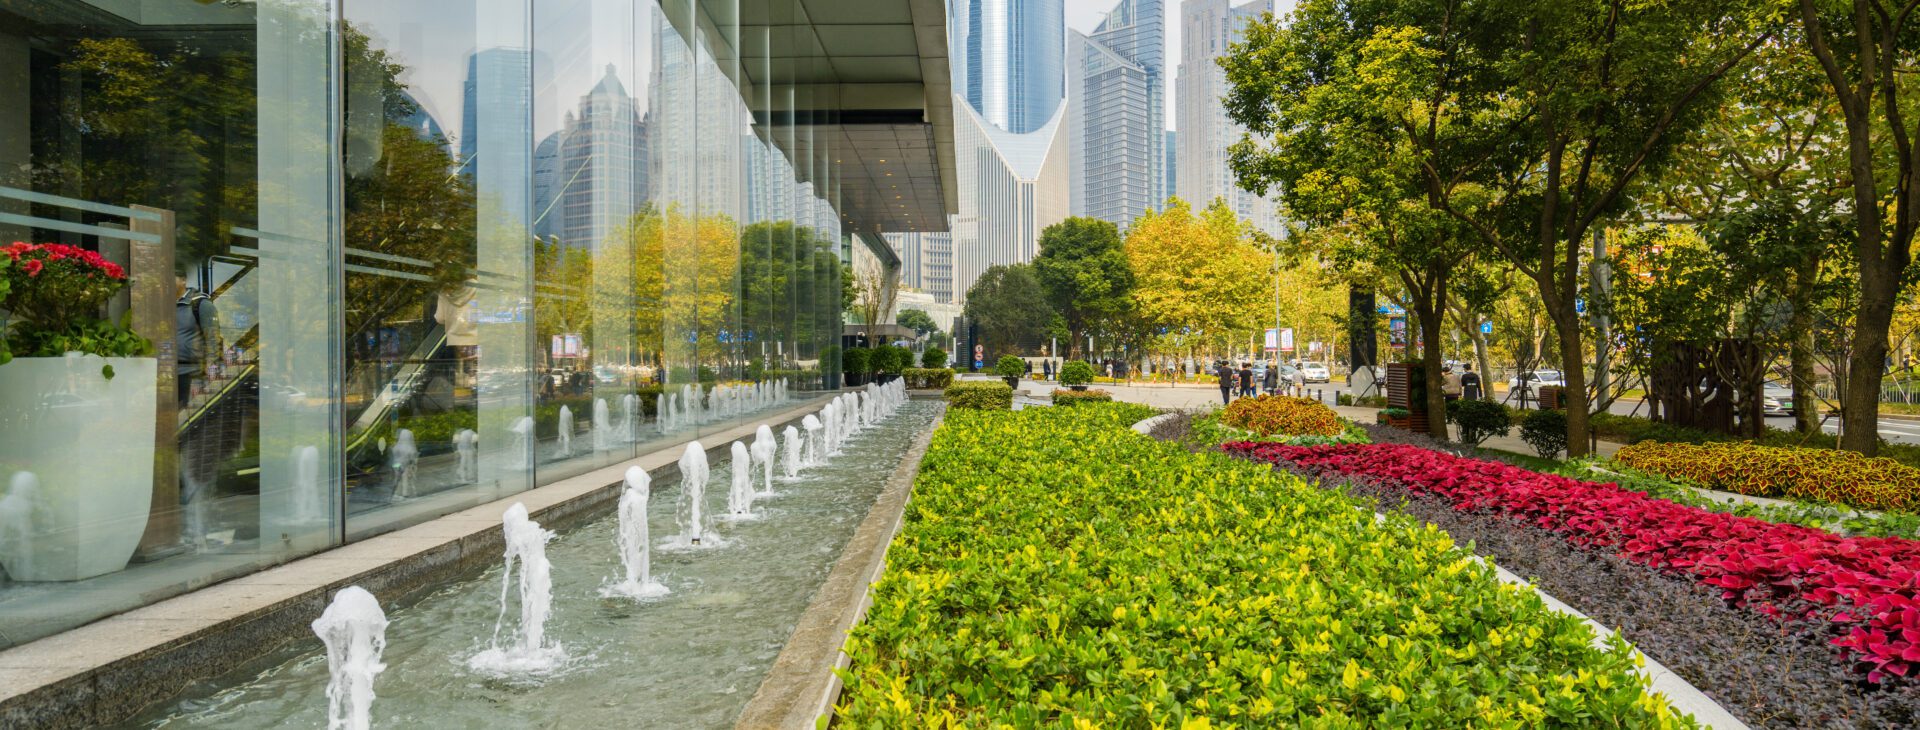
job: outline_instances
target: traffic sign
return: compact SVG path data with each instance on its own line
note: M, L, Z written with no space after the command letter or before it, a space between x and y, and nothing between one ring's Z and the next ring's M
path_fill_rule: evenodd
M1489 321L1483 321L1480 326L1481 333L1486 334L1492 334L1492 323Z

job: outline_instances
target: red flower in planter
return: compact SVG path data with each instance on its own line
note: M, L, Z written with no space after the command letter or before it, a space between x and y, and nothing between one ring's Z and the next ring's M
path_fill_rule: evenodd
M1920 664L1920 541L1895 538L1846 538L1818 529L1711 512L1658 499L1608 483L1587 482L1401 445L1286 446L1281 444L1241 442L1223 445L1225 451L1275 463L1287 463L1309 474L1364 478L1443 499L1457 510L1500 514L1557 534L1578 547L1610 551L1626 559L1670 574L1689 575L1718 588L1728 603L1777 618L1820 618L1855 625L1845 637L1832 641L1862 663L1870 681L1905 675Z

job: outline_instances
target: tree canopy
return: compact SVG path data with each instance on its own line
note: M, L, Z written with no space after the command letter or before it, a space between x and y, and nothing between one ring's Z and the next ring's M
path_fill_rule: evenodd
M1039 239L1040 252L1032 264L1033 273L1042 287L1053 311L1061 317L1069 341L1068 356L1083 352L1086 334L1109 319L1126 313L1131 306L1130 295L1133 288L1133 276L1116 226L1110 222L1086 217L1070 217L1043 230Z
M1001 351L1012 351L1042 338L1053 315L1051 308L1031 264L989 266L968 292L964 313L991 346Z

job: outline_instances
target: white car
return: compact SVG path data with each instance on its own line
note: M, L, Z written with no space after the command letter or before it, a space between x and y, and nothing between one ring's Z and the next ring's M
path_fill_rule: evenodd
M1518 392L1523 386L1536 392L1540 387L1547 386L1565 387L1564 375L1561 371L1544 369L1520 373L1509 380L1509 390Z
M1300 369L1306 383L1325 383L1330 382L1331 378L1330 370L1325 364L1308 362L1302 365Z

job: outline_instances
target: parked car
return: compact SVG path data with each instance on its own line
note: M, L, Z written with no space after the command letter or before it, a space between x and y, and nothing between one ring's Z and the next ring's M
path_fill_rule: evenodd
M1300 369L1304 376L1305 382L1312 383L1328 383L1331 379L1330 369L1323 363L1308 362L1302 365Z
M1794 414L1793 390L1788 386L1777 381L1769 381L1764 384L1762 396L1762 411L1765 416L1789 416Z
M1509 380L1509 391L1518 391L1524 387L1536 393L1540 387L1548 386L1565 387L1564 375L1561 371L1555 370L1544 369L1521 372Z

